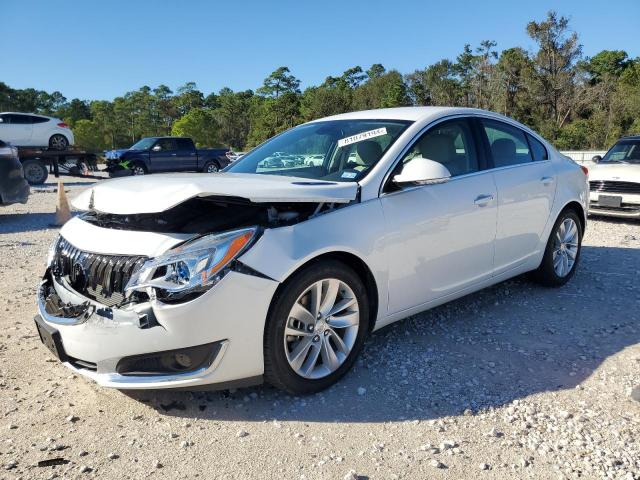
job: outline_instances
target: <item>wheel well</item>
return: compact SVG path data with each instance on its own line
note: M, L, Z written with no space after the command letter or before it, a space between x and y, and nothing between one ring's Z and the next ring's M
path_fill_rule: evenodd
M370 325L370 331L374 328L377 317L379 303L377 285L374 277L366 263L355 255L347 252L330 252L318 256L310 260L291 273L281 284L275 294L274 299L278 294L279 290L294 273L315 263L329 259L338 260L353 269L363 282L368 294L369 299Z
M567 204L562 210L558 216L558 217L564 212L569 210L573 210L577 215L579 219L581 231L583 235L586 227L585 213L583 208L581 204L576 201L572 201Z

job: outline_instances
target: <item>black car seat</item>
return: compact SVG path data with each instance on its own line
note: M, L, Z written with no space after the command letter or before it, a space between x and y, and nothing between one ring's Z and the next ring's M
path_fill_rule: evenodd
M491 148L495 167L507 166L517 164L516 144L512 139L504 138L500 138L493 141Z

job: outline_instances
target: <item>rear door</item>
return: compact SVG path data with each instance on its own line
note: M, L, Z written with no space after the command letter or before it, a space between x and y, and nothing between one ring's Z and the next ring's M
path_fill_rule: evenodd
M151 171L157 172L180 171L179 166L180 164L177 158L177 146L174 138L159 138L149 152L150 155Z
M196 150L192 140L187 138L177 138L176 140L178 167L182 170L188 170L193 171L198 169Z
M496 275L518 267L535 254L540 243L542 234L549 219L556 191L556 176L552 163L544 146L532 136L515 126L493 119L479 118L480 131L484 136L483 141L491 159L498 196L498 214L495 252L495 271Z

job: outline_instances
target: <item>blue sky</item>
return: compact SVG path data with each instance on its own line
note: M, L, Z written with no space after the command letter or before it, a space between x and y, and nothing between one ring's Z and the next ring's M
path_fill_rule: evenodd
M571 26L578 33L586 55L592 55L603 49L624 49L633 57L640 56L639 38L640 0L486 1L371 0L269 1L164 1L130 0L80 1L0 0L1 39L0 44L0 80L15 88L31 87L48 91L59 90L68 98L109 99L144 85L154 87L163 83L174 89L188 81L193 81L207 94L226 86L236 90L258 87L269 73L281 65L287 65L305 86L320 83L328 74L337 75L356 64L366 68L375 62L407 73L443 58L454 59L466 43L476 46L484 39L497 40L499 50L515 46L533 49L534 45L525 33L526 23L532 19L541 20L550 8L571 19ZM55 25L62 18L66 25Z

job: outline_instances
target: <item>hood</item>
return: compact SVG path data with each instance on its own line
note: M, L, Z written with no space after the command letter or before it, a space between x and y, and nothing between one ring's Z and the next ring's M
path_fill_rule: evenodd
M196 173L134 176L103 181L79 194L71 203L75 208L86 211L91 210L119 215L162 212L195 197L239 197L255 203L277 203L281 202L310 203L347 203L356 199L359 185L354 182L332 182L263 174L242 174L234 173L200 174Z
M114 149L116 150L106 151L105 154L105 158L108 160L116 160L120 158L124 152L130 151L128 150L130 149Z
M640 183L640 164L605 163L599 163L594 166L589 166L589 181L617 181L636 182Z

